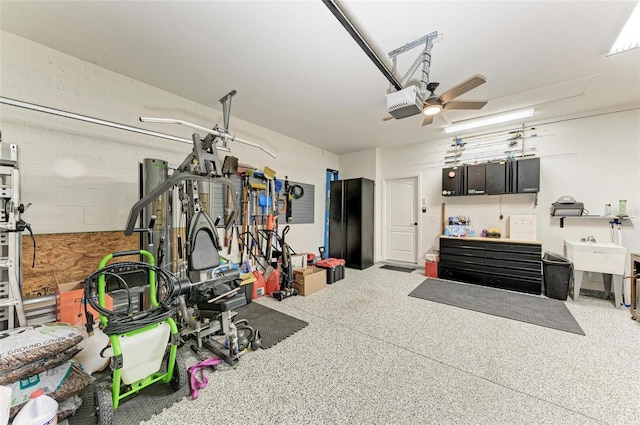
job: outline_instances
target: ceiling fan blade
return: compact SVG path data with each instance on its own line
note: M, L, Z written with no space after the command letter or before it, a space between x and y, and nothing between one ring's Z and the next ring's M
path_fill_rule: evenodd
M480 109L486 105L488 101L452 101L445 104L443 109L451 110L452 109Z
M424 117L422 125L423 126L427 125L432 123L434 118L434 115L424 115Z
M474 76L463 82L451 88L442 94L440 98L445 104L457 97L485 83L486 82L486 78L480 75L474 75Z
M441 111L440 116L445 122L447 126L449 126L453 123L452 122L448 115L445 111Z

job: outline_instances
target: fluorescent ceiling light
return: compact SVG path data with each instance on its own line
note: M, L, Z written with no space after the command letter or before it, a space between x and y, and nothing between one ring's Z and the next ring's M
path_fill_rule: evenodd
M530 109L522 110L488 117L484 118L460 122L444 128L445 133L447 134L470 129L504 122L524 118L530 117L534 115L535 110L532 108Z
M638 3L617 38L607 56L609 56L636 48L640 46L640 3Z

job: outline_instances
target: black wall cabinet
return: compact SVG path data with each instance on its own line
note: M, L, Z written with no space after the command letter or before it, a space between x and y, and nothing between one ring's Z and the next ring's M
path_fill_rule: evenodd
M363 269L373 265L374 238L374 181L362 178L333 181L330 186L329 257L345 259L345 265L352 268Z
M485 194L486 190L485 178L486 176L486 169L485 164L478 164L466 166L465 174L466 176L466 184L464 194L469 195L474 195Z
M540 172L540 158L528 158L512 162L512 178L511 193L534 193L539 192Z
M442 173L442 196L450 196L492 194L531 193L539 192L540 172L540 158L528 158L517 160L443 168Z
M464 186L464 176L465 166L458 167L450 167L442 169L442 192L443 196L457 196L463 194Z
M489 163L485 164L486 186L486 194L503 194L507 193L509 186L508 181L507 166L507 162L497 162L493 163Z

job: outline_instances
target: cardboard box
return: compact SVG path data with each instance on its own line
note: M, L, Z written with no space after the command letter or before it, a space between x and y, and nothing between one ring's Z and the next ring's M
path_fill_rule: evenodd
M314 273L318 270L316 268L312 266L310 267L298 268L294 268L294 279L296 275L304 276Z
M509 218L509 239L526 240L537 240L537 219L536 215L511 215Z
M326 286L326 270L310 267L308 268L298 269L294 269L294 275L295 281L294 286L300 295L306 296L325 288Z
M295 254L290 256L291 265L295 268L306 268L307 266L307 255L306 253L304 254Z
M74 325L77 323L85 323L84 306L84 289L83 282L73 282L69 283L58 284L58 296L57 321L64 322ZM105 307L110 310L113 308L113 301L110 295L105 295ZM100 319L98 314L89 304L86 309L93 314L95 323Z

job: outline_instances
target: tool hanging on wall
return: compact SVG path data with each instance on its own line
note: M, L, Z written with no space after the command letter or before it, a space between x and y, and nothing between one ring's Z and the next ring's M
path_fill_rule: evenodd
M288 176L285 176L285 181L284 185L286 197L286 208L285 215L286 221L287 223L291 221L292 219L292 206L291 202L292 198L290 191L291 188L289 183Z
M246 210L247 194L247 190L244 179L245 180L244 176L241 176L242 185L241 186L241 203L239 224L242 229L237 229L238 223L236 223L236 231L238 248L240 256L240 263L243 263L244 259L244 241L242 233L246 224Z
M274 232L277 232L277 202L275 198L275 176L276 172L272 169L266 166L264 169L264 174L267 184L267 190L266 192L270 210L265 217L265 224L264 228L267 233L267 245L265 251L265 259L270 266L272 262L272 252L273 236Z
M231 204L231 196L236 196L232 192L230 186L226 186L225 205L225 212L224 219L225 223L224 242L224 246L230 248L231 244L230 240L233 235L233 227L225 225L233 220L232 214L235 214ZM238 158L227 155L224 160L222 168L222 175L228 179L237 173L238 165Z
M298 184L290 185L288 178L288 176L285 176L285 182L286 206L286 211L285 215L287 223L292 222L292 199L301 199L304 195L304 190L302 186Z

